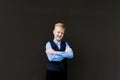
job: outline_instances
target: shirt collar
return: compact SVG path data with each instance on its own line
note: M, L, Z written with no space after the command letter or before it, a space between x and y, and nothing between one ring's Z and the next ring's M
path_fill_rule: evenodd
M56 39L52 40L56 43L61 43L61 41L57 41Z

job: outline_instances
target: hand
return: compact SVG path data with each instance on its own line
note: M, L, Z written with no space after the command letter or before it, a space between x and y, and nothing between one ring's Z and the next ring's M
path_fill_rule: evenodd
M69 52L73 49L70 48L66 48L65 52Z
M56 51L52 49L48 49L47 48L46 53L53 54L57 53L56 52Z

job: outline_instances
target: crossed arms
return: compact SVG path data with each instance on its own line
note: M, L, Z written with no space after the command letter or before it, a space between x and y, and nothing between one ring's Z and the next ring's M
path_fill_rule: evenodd
M61 61L65 58L69 58L69 59L73 58L73 51L68 44L67 42L66 45L66 50L64 51L57 51L53 50L50 44L50 42L47 42L46 47L46 51L45 51L47 55L49 61L55 61L60 62Z

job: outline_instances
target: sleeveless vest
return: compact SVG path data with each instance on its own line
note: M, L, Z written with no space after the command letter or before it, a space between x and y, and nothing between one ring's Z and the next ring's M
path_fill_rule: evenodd
M66 71L67 69L66 70L67 66L67 61L68 60L64 59L63 60L59 62L55 61L48 61L48 65L47 66L48 70L55 71ZM50 41L51 47L56 51L65 51L66 47L66 43L61 41L60 48L60 50L58 47L55 43L54 41Z

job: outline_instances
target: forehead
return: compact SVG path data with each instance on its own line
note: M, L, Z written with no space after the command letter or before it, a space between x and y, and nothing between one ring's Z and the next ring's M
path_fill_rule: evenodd
M56 26L55 29L57 31L64 31L64 28L60 27L61 26Z

